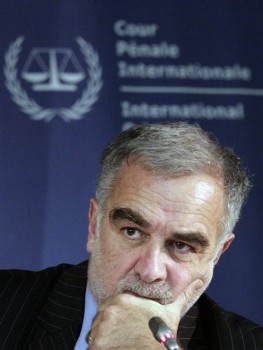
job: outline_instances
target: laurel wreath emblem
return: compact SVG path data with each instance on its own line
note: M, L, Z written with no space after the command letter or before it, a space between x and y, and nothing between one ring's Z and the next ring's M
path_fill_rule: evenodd
M79 120L83 118L85 114L89 112L94 104L99 99L99 93L103 85L102 76L102 70L99 63L99 59L98 55L91 45L82 38L77 36L76 40L87 64L87 71L90 79L87 81L87 85L80 98L76 100L74 104L69 108L44 108L28 96L27 92L22 88L18 78L17 65L19 55L22 49L22 44L25 38L21 36L11 43L5 55L5 60L4 73L6 80L5 84L11 95L13 100L20 108L23 112L29 115L32 120L44 120L47 122L51 121L54 117L59 116L65 121L68 122L72 120Z

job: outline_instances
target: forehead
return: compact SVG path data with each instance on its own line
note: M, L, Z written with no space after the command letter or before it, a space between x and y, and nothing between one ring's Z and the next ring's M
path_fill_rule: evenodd
M146 170L141 165L124 165L119 172L107 201L106 207L111 210L115 207L130 207L141 212L144 215L153 219L158 217L171 220L175 219L184 221L189 220L194 220L195 215L200 220L211 222L216 220L221 225L224 208L224 193L223 188L219 180L205 174L188 176L172 177L157 176Z
M153 190L153 196L154 194L154 189L158 188L168 195L168 197L170 192L171 197L175 194L187 194L187 188L194 191L197 196L201 198L206 195L216 191L224 195L223 185L222 180L204 173L193 175L184 175L172 177L173 176L162 176L144 168L143 166L137 163L133 163L130 165L126 163L120 168L117 174L110 193L109 197L116 195L125 195L132 191L142 190L142 188L148 188ZM169 190L165 190L169 188Z

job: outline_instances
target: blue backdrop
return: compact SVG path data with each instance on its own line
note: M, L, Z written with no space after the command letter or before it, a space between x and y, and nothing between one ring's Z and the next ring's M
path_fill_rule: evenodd
M36 270L63 262L79 262L86 259L87 213L89 198L94 195L95 180L101 152L110 139L122 129L132 124L174 120L197 122L207 129L213 131L224 144L233 148L244 160L250 172L254 187L236 230L236 240L215 269L215 277L208 293L226 308L233 310L263 325L263 240L262 229L263 199L263 156L262 141L263 119L263 1L157 0L152 1L80 0L19 0L1 0L0 5L1 26L0 30L1 60L1 150L1 201L0 264L2 268L23 268Z

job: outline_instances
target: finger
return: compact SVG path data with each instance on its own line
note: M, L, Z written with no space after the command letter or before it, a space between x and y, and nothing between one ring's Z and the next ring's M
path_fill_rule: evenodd
M108 314L107 310L108 311L113 305L116 305L115 298L116 297L109 297L107 300L100 304L97 310L97 312L92 321L91 329L92 328L96 328L99 323L103 320L106 314Z
M181 315L185 310L189 304L194 298L203 286L203 284L202 280L198 279L189 283L185 289L178 295L174 301L170 304L165 305L168 309L175 310L175 309L179 311Z
M85 340L86 340L87 343L89 347L90 348L93 342L93 338L91 332L91 330L90 330L87 335Z
M100 323L102 315L101 312L97 312L92 321L91 328L94 328Z
M91 327L86 337L86 341L89 346L89 349L92 345L92 343L93 343L96 336L98 325L100 324L102 317L102 312L97 312L97 313L94 317L92 321Z

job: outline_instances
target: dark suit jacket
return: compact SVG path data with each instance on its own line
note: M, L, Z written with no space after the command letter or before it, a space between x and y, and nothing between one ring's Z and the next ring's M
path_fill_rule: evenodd
M65 264L37 272L13 270L0 271L0 350L21 350L25 349L38 350L73 350L81 329L83 317L85 289L86 288L87 262L74 266ZM263 350L263 329L252 322L232 313L224 311L204 294L195 305L181 321L178 334L185 349L202 350L206 349L219 350Z

